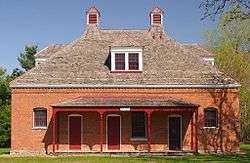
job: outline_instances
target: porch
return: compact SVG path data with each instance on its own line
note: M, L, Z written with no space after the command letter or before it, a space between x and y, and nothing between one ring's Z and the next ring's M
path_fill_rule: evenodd
M138 100L134 101L130 99L130 102L119 99L119 102L109 101L108 99L94 100L94 101L81 98L59 104L53 105L52 126L52 141L53 153L131 153L129 154L138 153L160 153L197 152L198 150L197 131L198 107L199 106L181 101L157 99L152 103ZM145 116L145 136L141 137L135 136L133 124L133 115L139 113L143 113ZM113 105L115 102L116 106Z

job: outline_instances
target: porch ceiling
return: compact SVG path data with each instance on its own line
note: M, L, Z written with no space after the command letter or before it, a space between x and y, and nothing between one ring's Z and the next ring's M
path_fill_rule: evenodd
M198 107L198 105L184 101L170 98L159 98L155 99L151 98L142 98L114 97L78 97L78 98L65 101L57 104L53 104L52 106L55 107L183 107L181 108L187 107L191 108L192 107Z

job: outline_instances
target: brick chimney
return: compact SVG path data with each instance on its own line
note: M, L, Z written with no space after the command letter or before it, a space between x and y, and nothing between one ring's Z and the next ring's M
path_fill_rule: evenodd
M100 13L97 8L93 6L94 7L90 7L87 11L86 13L87 19L86 19L87 21L87 25L97 25L95 26L99 25L100 19Z
M150 30L149 30L151 33L153 39L162 39L164 32L163 23L163 19L164 13L162 9L158 7L154 7L156 8L153 8L149 15L150 17Z

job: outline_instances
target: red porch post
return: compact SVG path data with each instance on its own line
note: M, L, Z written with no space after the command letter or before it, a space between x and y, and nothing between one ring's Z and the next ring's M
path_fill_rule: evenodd
M148 152L152 151L151 150L151 117L152 111L146 111L147 115L147 128L148 126L147 130L148 142L147 140L148 146Z
M52 144L53 150L52 148L53 152L54 153L55 153L55 149L56 139L56 112L53 108L52 115Z
M198 153L198 108L196 108L195 113L195 152Z
M100 116L100 151L102 154L103 150L103 125L104 127L103 122L104 122L103 119L103 115L104 113L103 112L99 112Z
M193 119L194 115L193 117L194 113L192 113L191 122L191 150L193 150L193 128L194 122L193 124Z
M59 127L60 121L59 119L60 117L58 112L56 115L56 125L57 123L56 128L56 150L59 150L59 131L60 125Z

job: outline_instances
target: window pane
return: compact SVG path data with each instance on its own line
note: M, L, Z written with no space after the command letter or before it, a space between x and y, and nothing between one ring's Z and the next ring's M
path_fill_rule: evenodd
M115 56L115 69L118 70L125 70L125 54L123 53L116 53Z
M132 115L132 137L135 138L137 137L142 138L146 137L145 132L145 113L143 112L133 112Z
M45 110L41 110L37 109L35 110L34 111L34 127L47 127L47 111Z
M217 112L216 110L208 109L206 110L205 111L205 127L217 127Z
M132 70L138 70L139 68L139 57L138 53L129 53L129 69Z

